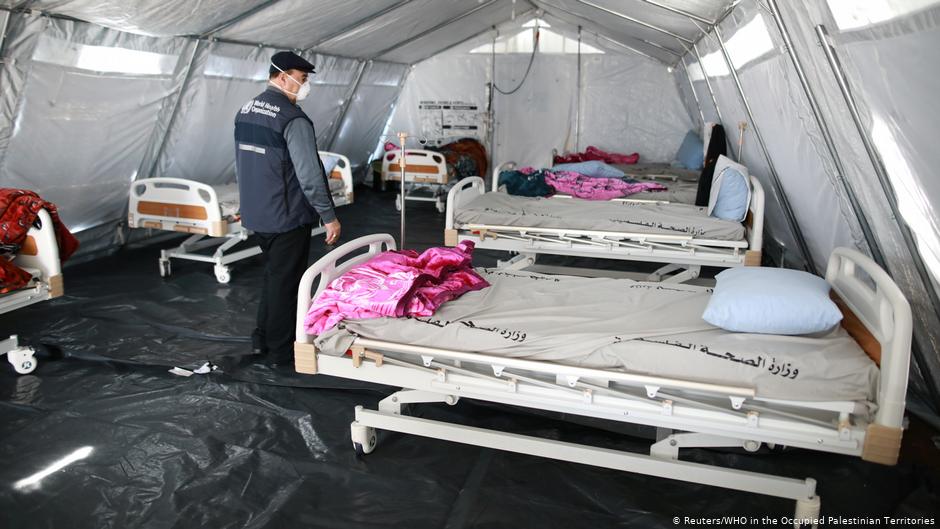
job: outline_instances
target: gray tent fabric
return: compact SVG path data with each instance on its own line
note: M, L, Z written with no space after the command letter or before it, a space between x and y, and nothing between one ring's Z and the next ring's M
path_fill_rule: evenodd
M940 309L937 305L940 270L940 182L934 175L940 155L935 147L940 111L933 101L940 82L932 68L940 48L940 1L726 0L376 0L367 2L280 0L102 0L7 0L0 3L0 56L0 180L4 187L29 187L60 206L65 223L79 236L85 253L118 248L125 240L126 195L132 180L152 176L173 176L220 184L234 179L231 122L234 111L266 84L268 58L279 49L294 49L319 66L312 97L302 107L315 120L320 147L348 155L360 182L379 147L399 126L421 123L412 106L431 94L439 99L473 85L466 95L488 116L487 144L500 162L517 152L532 160L546 160L551 148L572 149L592 143L627 152L633 144L663 163L688 129L699 130L704 121L721 122L728 134L732 157L745 164L767 189L765 252L777 264L820 271L833 247L852 246L881 260L913 304L916 323L915 388L940 394ZM473 49L523 30L522 24L536 17L548 21L554 34L599 51L597 56L544 52L534 63L531 80L517 95L488 98L488 83L513 86L522 78L528 57L516 52L493 58L471 55ZM857 124L843 91L846 87L857 105ZM789 51L799 56L803 77L795 69ZM456 65L450 73L440 66L445 59ZM842 70L832 70L832 57L837 57Z

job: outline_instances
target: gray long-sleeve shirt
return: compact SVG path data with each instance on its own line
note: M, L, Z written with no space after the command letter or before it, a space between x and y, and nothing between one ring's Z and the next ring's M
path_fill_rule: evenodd
M286 125L284 133L289 154L297 176L298 181L309 203L317 212L324 223L328 223L336 220L334 205L328 183L317 149L315 132L309 121L302 119L295 119Z

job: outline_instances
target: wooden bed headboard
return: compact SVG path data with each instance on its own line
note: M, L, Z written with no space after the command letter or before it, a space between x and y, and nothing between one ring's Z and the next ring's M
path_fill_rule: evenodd
M830 290L830 297L836 304L842 313L843 317L841 325L848 333L859 345L870 358L880 367L882 354L882 349L880 343L862 321L840 297L836 292Z

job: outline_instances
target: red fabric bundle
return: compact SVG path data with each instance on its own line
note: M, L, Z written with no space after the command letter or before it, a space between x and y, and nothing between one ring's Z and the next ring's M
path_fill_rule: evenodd
M639 153L633 153L628 155L616 153L609 153L597 148L593 146L589 146L583 153L571 153L564 155L555 155L553 158L553 164L573 163L597 160L607 163L624 164L636 164L639 160Z
M18 189L0 188L0 249L13 256L18 253L26 239L28 231L36 221L40 210L46 208L53 221L61 261L65 261L77 250L79 243L60 220L56 207L53 203L43 200L35 192ZM6 258L0 257L0 294L25 287L31 278L30 274L16 266Z

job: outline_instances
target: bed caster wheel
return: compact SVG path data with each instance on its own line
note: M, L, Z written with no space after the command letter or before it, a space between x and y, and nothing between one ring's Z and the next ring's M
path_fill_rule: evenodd
M353 447L358 457L372 452L376 446L377 440L376 432L374 428L365 426L357 422L352 422L350 428Z
M31 348L19 348L8 352L7 353L8 360L13 367L16 373L21 374L28 374L34 371L38 365L34 355L36 351Z
M171 275L171 265L169 259L159 259L158 263L159 267L159 272L161 277L167 277Z
M396 210L400 212L402 208L402 204L400 195L399 194L396 198L395 204Z
M215 275L218 282L222 284L226 284L230 282L231 278L229 267L222 265L216 265L214 268Z
M793 523L794 529L817 529L820 512L821 502L819 496L812 496L812 498L797 500Z

